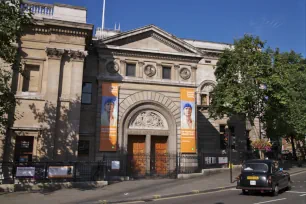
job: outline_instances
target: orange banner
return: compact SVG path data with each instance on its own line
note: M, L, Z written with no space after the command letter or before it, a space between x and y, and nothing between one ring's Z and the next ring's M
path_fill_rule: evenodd
M118 92L119 87L117 83L108 83L104 82L106 83L102 83L102 94L101 115L101 121L100 142L100 151L116 151L117 149L117 129L118 107L118 96L119 90Z
M196 153L196 144L195 123L196 125L195 116L195 89L191 88L181 88L181 153Z

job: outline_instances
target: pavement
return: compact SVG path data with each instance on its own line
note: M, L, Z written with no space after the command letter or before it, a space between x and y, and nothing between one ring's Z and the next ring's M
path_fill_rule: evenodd
M179 180L181 179L150 179L118 182L102 188L89 188L69 189L65 189L54 191L20 192L0 194L0 203L53 203L87 203L110 203L131 202L138 201L142 202L147 201L151 201L155 199L163 199L180 196L186 196L197 195L203 193L209 193L221 191L230 191L237 183L230 183L229 171L213 175ZM287 171L293 175L300 172L305 172L306 176L306 167L298 168L299 167L294 167ZM233 179L240 173L238 169L233 172Z

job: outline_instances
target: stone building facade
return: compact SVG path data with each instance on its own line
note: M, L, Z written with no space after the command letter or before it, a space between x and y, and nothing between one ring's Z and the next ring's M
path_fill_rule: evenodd
M50 12L35 13L36 25L28 30L22 38L22 60L24 64L24 69L28 70L29 80L23 78L19 73L15 73L13 81L13 87L16 92L16 97L22 102L16 108L16 113L20 113L23 117L18 118L8 130L3 145L3 154L5 160L71 160L97 161L102 159L106 155L111 155L120 152L152 154L161 153L181 154L181 88L194 88L196 101L196 153L213 153L220 154L225 149L224 142L225 125L229 125L236 142L232 149L242 152L247 151L248 135L253 135L244 122L236 118L215 120L209 118L207 110L210 102L210 93L216 84L214 69L220 54L225 48L231 48L230 44L181 39L153 25L146 26L125 32L111 32L107 37L100 39L92 36L93 26L86 23L86 9L72 6L57 4L53 5L33 3L29 6L48 8ZM118 94L117 151L100 151L99 147L102 142L100 138L101 130L102 88L104 82L117 83L119 87Z
M23 63L23 69L27 77L23 77L19 72L14 72L12 83L12 88L16 93L16 97L19 102L15 109L16 116L19 116L8 130L5 136L1 136L2 142L1 146L2 154L4 160L13 160L26 161L47 159L66 160L75 160L77 156L77 152L79 136L80 113L84 60L87 54L86 48L91 40L93 25L86 24L86 9L84 8L60 4L54 4L54 5L29 2L25 5L33 10L34 14L35 25L27 29L21 39L21 59Z

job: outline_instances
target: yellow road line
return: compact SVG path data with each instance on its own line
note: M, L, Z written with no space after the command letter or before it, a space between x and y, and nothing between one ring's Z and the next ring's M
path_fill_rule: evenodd
M225 190L220 190L211 192L207 192L194 194L188 195L177 196L164 198L154 199L153 200L153 201L166 200L180 198L195 196L200 195L211 194L221 192L228 191L231 189L223 189Z

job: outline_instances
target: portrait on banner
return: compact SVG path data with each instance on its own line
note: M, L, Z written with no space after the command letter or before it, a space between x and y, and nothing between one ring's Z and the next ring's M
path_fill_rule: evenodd
M195 110L194 103L186 101L181 101L181 128L184 129L189 129L194 130L195 128Z
M102 99L101 120L101 126L117 126L117 103L117 97L109 96L103 96Z

